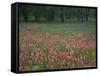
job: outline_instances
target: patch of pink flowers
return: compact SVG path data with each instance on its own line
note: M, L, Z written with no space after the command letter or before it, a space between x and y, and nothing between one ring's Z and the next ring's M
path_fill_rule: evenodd
M92 60L90 60L86 65L85 60L86 58L84 54L83 56L84 51L85 53L87 49L95 49L96 47L96 40L95 35L86 35L82 34L72 35L60 36L56 34L57 35L46 34L39 36L41 35L34 34L31 32L25 32L25 33L21 35L20 41L22 41L24 42L21 42L20 47L20 52L19 50L20 54L20 65L19 69L24 71L29 70L30 65L32 65L32 67L37 66L38 68L40 67L44 67L46 69L60 69L67 68L65 69L70 68L78 68L87 66L91 66L90 67L95 65L95 57L92 62ZM58 47L63 45L64 50L59 50ZM60 48L62 48L61 46ZM28 42L30 43L27 43ZM79 50L81 51L78 51Z

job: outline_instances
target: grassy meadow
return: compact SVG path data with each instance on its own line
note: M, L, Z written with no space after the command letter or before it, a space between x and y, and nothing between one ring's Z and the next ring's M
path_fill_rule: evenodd
M33 22L23 22L19 23L19 61L19 70L22 71L33 71L44 70L61 69L66 69L81 68L96 67L96 23L93 19L93 21L83 22L85 23L71 22L58 23L54 22L50 23L37 22L39 23Z

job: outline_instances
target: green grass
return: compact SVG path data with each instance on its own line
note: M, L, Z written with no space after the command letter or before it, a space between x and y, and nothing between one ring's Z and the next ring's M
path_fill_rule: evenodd
M75 34L80 33L89 34L93 33L92 34L96 32L96 28L95 24L96 26L95 21L90 21L92 22L80 23L34 23L36 24L32 23L20 23L20 25L21 29L19 30L24 31L30 30L26 28L30 26L37 26L38 24L39 28L32 30L34 29L29 29L32 31L39 34L48 33L46 32L51 33L57 33L61 34L59 33L68 34Z
M85 57L84 61L86 65L87 64L92 62L90 61L93 60L96 56L96 49L94 48L90 48L82 50L81 49L77 49L76 48L75 55L79 57L80 56Z
M94 59L96 56L96 49L90 49L92 48L88 49L82 54L85 56L85 63L88 63L86 64L90 63L90 61Z
M68 49L61 45L60 46L56 48L60 51L70 51Z

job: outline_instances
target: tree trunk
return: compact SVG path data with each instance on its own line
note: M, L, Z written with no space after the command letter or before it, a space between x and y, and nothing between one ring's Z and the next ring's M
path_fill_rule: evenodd
M63 24L64 20L64 11L62 7L61 9L61 21Z
M89 11L90 10L86 9L86 21L88 21L88 17Z
M23 17L26 23L27 21L28 23L28 17L27 10L23 8L22 11Z
M48 12L48 20L49 22L53 22L54 20L55 12L53 8L50 8Z

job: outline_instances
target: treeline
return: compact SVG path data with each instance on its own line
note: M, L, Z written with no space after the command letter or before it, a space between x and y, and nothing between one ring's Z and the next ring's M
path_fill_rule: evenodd
M96 15L96 9L94 8L88 8L74 7L67 7L53 6L47 6L33 5L20 5L19 8L19 19L20 21L29 22L31 21L38 22L42 21L47 22L63 22L61 23L69 21L86 22L90 20L88 19L95 19Z

